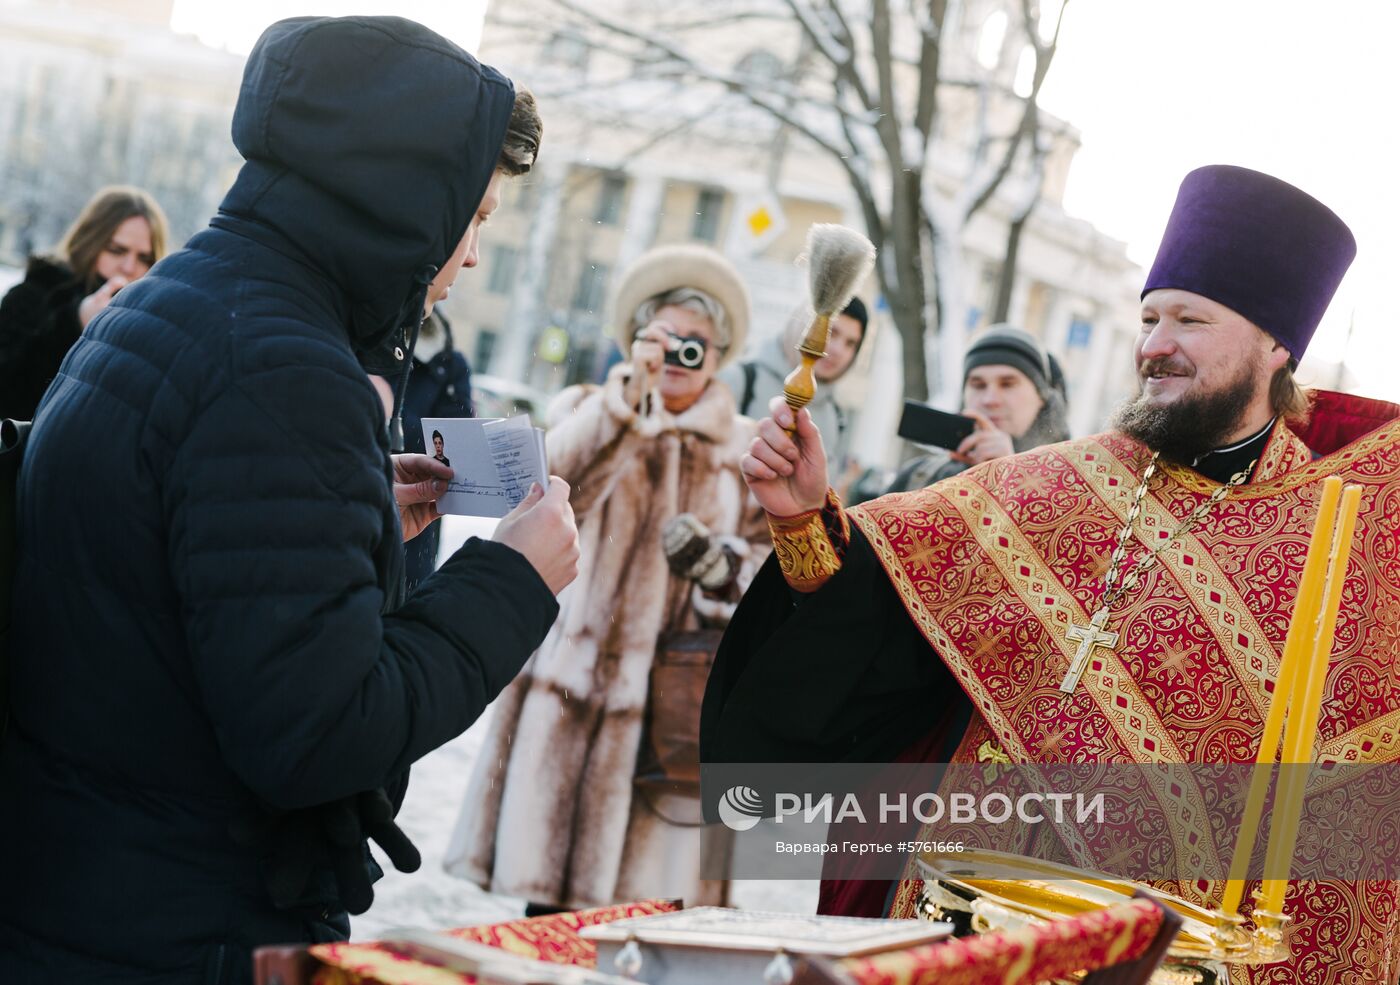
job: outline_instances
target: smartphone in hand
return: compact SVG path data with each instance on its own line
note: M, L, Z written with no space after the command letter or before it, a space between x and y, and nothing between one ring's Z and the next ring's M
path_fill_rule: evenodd
M975 430L976 424L972 418L959 414L945 412L916 401L906 400L898 431L900 437L918 444L933 446L954 450Z

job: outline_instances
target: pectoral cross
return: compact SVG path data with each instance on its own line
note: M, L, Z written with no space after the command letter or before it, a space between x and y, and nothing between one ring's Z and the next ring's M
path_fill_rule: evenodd
M1090 656L1095 648L1102 647L1111 649L1118 642L1119 634L1115 632L1107 632L1104 628L1109 617L1108 609L1104 607L1094 613L1088 626L1073 625L1065 632L1069 641L1079 641L1080 645L1060 686L1060 690L1066 694L1073 693L1088 663Z

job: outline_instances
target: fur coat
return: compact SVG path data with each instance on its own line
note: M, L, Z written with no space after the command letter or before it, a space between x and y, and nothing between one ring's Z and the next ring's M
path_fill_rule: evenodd
M668 825L652 808L691 823L700 819L698 799L671 795L661 804L633 796L633 779L647 706L650 672L659 638L669 632L726 624L734 605L704 597L697 585L670 574L662 547L662 526L679 513L692 512L742 558L737 587L744 590L771 547L763 513L744 486L738 463L755 434L755 423L737 415L729 389L714 381L693 406L675 417L660 408L643 417L623 401L623 385L631 366L616 366L603 386L574 387L563 391L550 408L549 469L570 482L582 549L578 579L561 594L561 615L543 645L496 703L488 737L478 756L445 867L489 890L539 903L578 908L643 897L674 896L693 904L721 902L724 885L699 881L701 839L723 837L712 829Z

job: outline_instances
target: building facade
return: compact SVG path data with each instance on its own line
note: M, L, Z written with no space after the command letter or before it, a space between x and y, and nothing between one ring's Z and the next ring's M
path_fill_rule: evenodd
M861 215L847 175L837 160L763 111L717 86L686 85L667 73L673 62L638 55L647 45L599 43L597 34L556 26L558 9L546 0L514 0L489 7L480 56L537 93L545 123L545 144L537 172L515 187L485 243L478 287L457 299L457 319L480 368L548 388L595 377L611 353L607 299L618 272L648 246L678 242L707 243L731 256L749 284L754 301L754 343L780 330L788 313L806 295L805 271L794 264L812 222L841 222L861 229ZM1024 231L1008 319L1036 334L1062 359L1071 385L1072 424L1077 432L1093 431L1133 388L1129 351L1137 328L1137 297L1142 272L1126 257L1125 246L1064 212L1060 202L1079 136L1068 124L1052 120L1041 195ZM687 27L685 52L702 52L706 73L751 82L776 95L802 85L792 72L804 57L801 30L780 18L746 19L754 5L720 2ZM955 352L942 352L942 338L930 333L931 357L960 360L963 338L989 321L1010 223L1030 176L1016 172L963 230L961 248ZM870 464L888 464L901 452L894 432L902 400L899 338L880 311L874 278L862 291L882 323L862 357L863 367L843 384L843 399L858 409L857 451ZM976 152L974 130L1007 125L1005 106L985 121L986 103L951 88L941 127L970 134L942 139L935 181L954 195ZM676 7L637 0L597 0L587 10L642 37L677 38ZM972 65L1000 16L1002 46L1014 44L1003 23L1017 4L966 0L959 27L968 40L958 51ZM997 51L993 60L1008 63L1006 85L1013 85L1017 60ZM870 180L876 188L890 179L877 173Z
M173 33L169 27L171 0L0 0L0 229L0 263L17 267L27 254L51 249L94 191L106 184L135 184L156 196L171 221L173 245L177 246L206 223L242 163L228 136L244 59Z
M804 270L793 263L815 221L863 225L848 177L838 162L768 113L724 91L678 80L664 61L596 45L569 29L550 27L558 19L547 0L512 0L489 8L480 55L537 93L546 125L544 151L534 173L509 185L504 205L483 236L480 266L445 305L459 345L479 371L529 382L545 391L596 377L616 354L610 341L608 299L619 272L649 246L684 241L710 244L733 258L752 289L754 344L777 332L806 292ZM92 192L105 183L134 183L151 190L169 214L176 245L204 225L240 164L228 137L243 59L169 31L170 0L0 0L0 263L17 267L27 253L51 248ZM1079 139L1072 126L1053 120L1041 196L1024 230L1009 318L1041 337L1066 365L1075 431L1095 430L1134 384L1128 369L1141 271L1127 260L1123 246L1063 211L1060 202ZM684 16L710 71L776 93L814 94L799 70L811 57L794 22L746 15L765 0L717 0ZM960 361L962 338L989 320L1011 219L1028 178L1018 170L962 232L954 332L928 336L931 361ZM874 312L874 333L858 368L842 385L842 400L857 409L857 447L868 463L889 465L901 450L894 436L901 400L900 346L873 280L861 290ZM1009 127L1008 110L951 86L941 117L940 155L932 163L936 185L955 195L978 154L976 134ZM1007 87L1021 66L1007 22L1020 8L1003 0L961 0L949 74L970 73L991 54ZM642 31L675 23L681 8L648 0L589 0L587 7ZM868 161L874 187L890 180Z

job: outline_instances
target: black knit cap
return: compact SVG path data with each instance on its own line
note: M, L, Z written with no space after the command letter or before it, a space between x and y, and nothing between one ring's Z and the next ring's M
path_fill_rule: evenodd
M1054 389L1054 371L1051 360L1034 337L1024 330L1005 324L998 324L990 327L978 336L966 352L964 360L964 383L973 369L987 365L1009 365L1025 374L1041 393Z
M860 324L861 333L854 348L858 354L868 332L868 312L865 304L858 296L854 296L841 313L854 319Z

